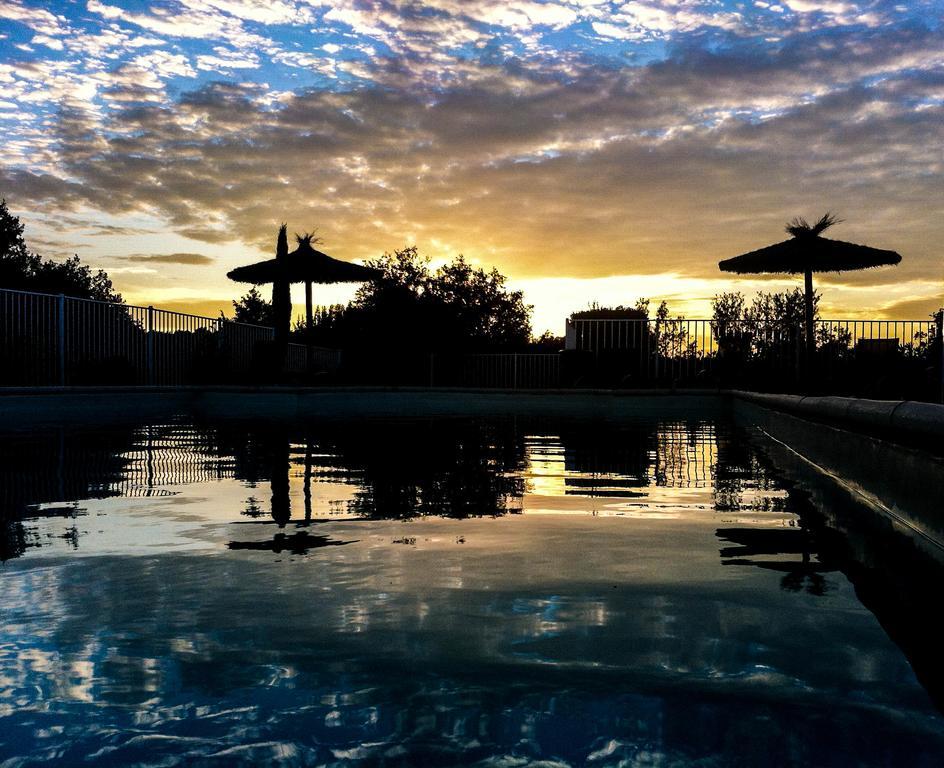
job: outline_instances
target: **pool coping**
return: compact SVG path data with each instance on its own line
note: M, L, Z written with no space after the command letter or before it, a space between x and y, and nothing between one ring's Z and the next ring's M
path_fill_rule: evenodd
M917 440L923 443L935 445L940 451L944 444L944 405L917 401L895 400L891 401L831 396L809 396L773 394L739 390L729 390L727 394L741 401L801 417L808 420L830 423L891 439Z
M366 395L397 402L396 410L401 410L414 398L437 404L432 411L463 410L462 397L472 397L464 405L512 404L515 400L535 405L554 402L558 407L578 398L601 407L614 402L645 398L721 398L783 412L813 421L826 422L892 439L930 443L940 449L944 442L944 405L926 402L764 393L733 389L503 389L436 387L356 386L347 387L249 386L189 385L184 386L58 387L22 387L0 388L0 423L14 417L27 421L31 418L47 420L65 415L97 421L102 415L148 416L155 412L169 408L189 408L215 400L218 407L240 404L247 406L270 408L284 415L299 410L303 403L332 401L336 405L344 402L341 396ZM356 411L352 403L346 403L348 413Z

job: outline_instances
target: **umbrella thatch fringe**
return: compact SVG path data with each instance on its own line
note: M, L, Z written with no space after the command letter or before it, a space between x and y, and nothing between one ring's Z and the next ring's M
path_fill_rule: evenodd
M767 273L802 273L808 270L815 272L838 272L856 270L900 263L901 256L893 251L877 249L862 245L819 237L811 238L794 238L720 262L719 266L722 271L744 274Z
M315 233L317 232L308 232L301 234L295 233L295 238L297 242L298 246L306 246L310 247L316 244L323 244L324 240Z
M826 212L819 220L812 224L808 222L802 217L796 217L786 225L785 231L795 237L813 237L818 236L825 230L843 221L830 212Z

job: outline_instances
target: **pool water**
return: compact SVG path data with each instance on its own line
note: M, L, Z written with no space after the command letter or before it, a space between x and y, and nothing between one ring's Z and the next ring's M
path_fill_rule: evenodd
M3 435L0 461L0 765L197 765L763 766L944 765L941 669L931 619L941 584L939 562L812 469L794 461L758 427L694 416L607 421L516 418L364 419L342 422L174 422L84 429L65 427Z

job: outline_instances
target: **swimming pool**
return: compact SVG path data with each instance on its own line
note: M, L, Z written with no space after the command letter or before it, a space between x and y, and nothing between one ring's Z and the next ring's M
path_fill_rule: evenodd
M552 416L224 420L177 419L102 427L56 426L3 434L0 473L0 764L321 765L940 765L944 747L939 636L929 627L942 572L933 544L916 540L752 421L682 409L667 417L652 413L608 420Z

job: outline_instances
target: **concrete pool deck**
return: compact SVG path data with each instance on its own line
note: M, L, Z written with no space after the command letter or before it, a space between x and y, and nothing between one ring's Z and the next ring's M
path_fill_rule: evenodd
M885 401L830 396L826 397L760 393L740 390L668 389L608 390L521 390L385 387L249 387L191 386L183 387L65 387L0 389L0 424L19 425L49 421L94 422L163 417L183 412L216 418L257 418L262 415L273 418L379 416L422 416L533 413L604 417L656 411L662 413L683 410L690 414L693 406L707 415L741 402L902 442L919 442L939 450L944 443L944 405L912 401Z

